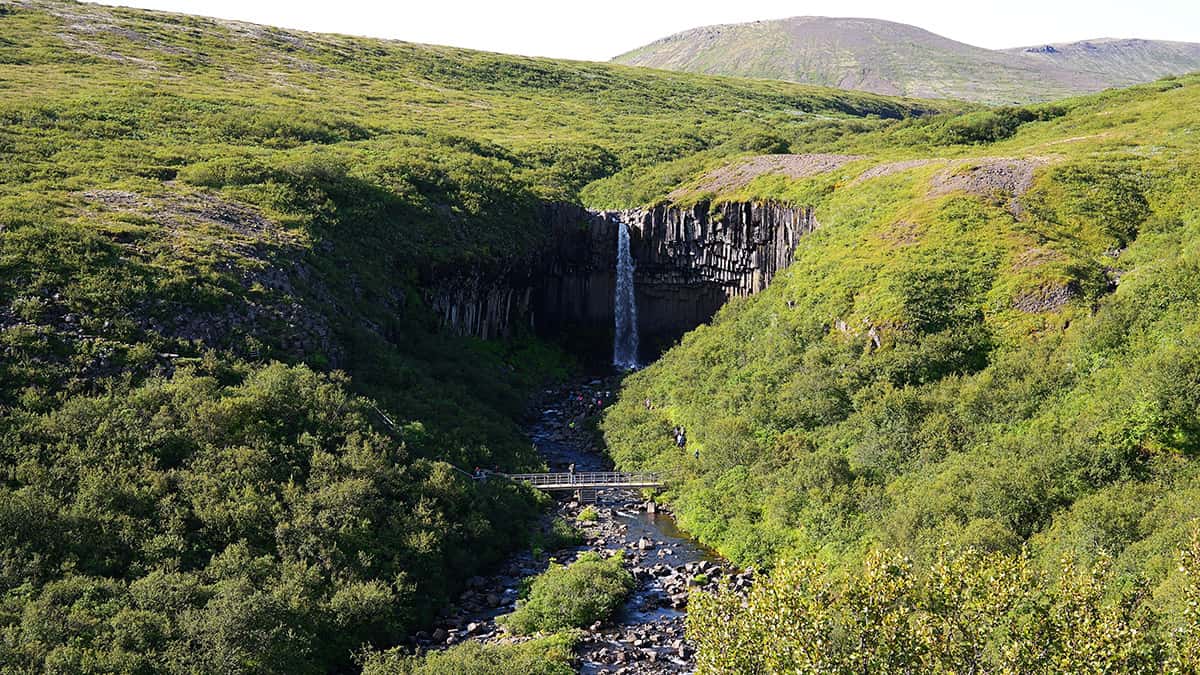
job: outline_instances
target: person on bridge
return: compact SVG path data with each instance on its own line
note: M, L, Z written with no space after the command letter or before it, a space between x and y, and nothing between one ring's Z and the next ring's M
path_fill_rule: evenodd
M568 468L569 482L574 483L575 481L575 464L571 463Z

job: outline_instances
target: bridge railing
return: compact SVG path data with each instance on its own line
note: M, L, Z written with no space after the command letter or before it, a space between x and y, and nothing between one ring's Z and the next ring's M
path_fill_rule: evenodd
M592 486L597 485L617 487L624 485L637 486L660 485L659 475L652 473L594 472L564 472L566 473L509 474L508 478L517 481L527 483L535 487L573 485L585 485Z

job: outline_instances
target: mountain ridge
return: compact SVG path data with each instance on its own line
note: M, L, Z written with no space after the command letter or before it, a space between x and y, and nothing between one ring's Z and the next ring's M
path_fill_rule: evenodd
M964 43L909 24L870 18L800 16L777 20L698 27L670 35L613 58L615 63L699 73L801 82L883 94L936 98L952 98L994 104L1044 101L1138 83L1200 69L1200 44L1135 38L1096 38L1072 42L1055 42L993 50Z

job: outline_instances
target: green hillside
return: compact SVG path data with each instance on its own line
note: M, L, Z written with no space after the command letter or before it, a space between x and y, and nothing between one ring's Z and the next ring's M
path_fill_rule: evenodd
M520 429L530 397L577 366L561 344L527 332L491 342L456 336L441 326L422 285L448 271L486 269L537 255L552 233L538 212L549 201L608 207L774 200L814 207L819 229L801 239L794 261L761 295L732 302L648 368L629 376L602 429L620 466L661 471L680 524L739 563L780 570L751 597L697 595L692 628L707 672L771 672L800 657L777 646L829 646L808 671L1191 671L1200 634L1200 543L1189 543L1200 492L1200 249L1200 76L1186 76L1032 107L998 108L894 98L811 86L509 56L51 0L0 1L0 673L376 673L481 668L560 673L580 636L567 633L495 648L471 643L417 664L395 650L477 575L522 547L545 502L528 489L465 477L471 468L536 469L540 461ZM677 450L668 432L685 425L689 447Z
M784 556L814 561L837 573L889 574L899 568L871 566L871 551L883 548L922 571L948 550L1028 557L1030 568L1044 573L1111 560L1095 598L1121 593L1128 606L1161 613L1166 626L1193 618L1183 586L1194 581L1195 568L1181 568L1179 554L1199 514L1200 388L1200 162L1200 77L1190 76L1030 109L1005 109L907 122L826 145L828 151L865 157L801 181L765 174L722 192L703 192L703 175L680 200L775 199L814 205L819 229L801 239L794 263L760 295L732 302L653 365L627 379L621 401L603 422L610 448L623 468L658 470L675 482L670 497L684 527L742 564L770 566ZM847 587L847 609L867 606L875 583L868 576ZM818 587L820 576L791 568L775 592L787 594L799 574ZM688 429L688 449L677 450L669 434L677 424ZM720 614L707 617L706 631L720 630ZM991 652L989 671L1009 662ZM1155 672L1164 662L1149 657L1145 668ZM769 592L762 602L791 602ZM705 633L716 645L734 639Z
M1177 75L1200 70L1200 44L1146 40L1098 40L995 51L961 43L913 26L874 19L801 16L777 20L703 27L677 33L613 58L613 62L678 71L792 81L886 94L977 101L998 104L1043 101L1150 81L1166 75Z
M48 0L2 0L0 12L0 668L6 672L330 672L351 669L358 650L393 646L425 623L467 579L525 541L539 501L529 491L468 480L455 467L533 468L539 461L517 425L532 391L570 366L569 357L531 335L488 344L442 332L419 287L422 274L508 259L537 249L549 232L535 215L544 200L576 201L582 185L619 171L651 166L701 151L720 157L758 148L778 133L800 136L875 126L932 108L928 104L778 83L768 85L601 65L521 58Z

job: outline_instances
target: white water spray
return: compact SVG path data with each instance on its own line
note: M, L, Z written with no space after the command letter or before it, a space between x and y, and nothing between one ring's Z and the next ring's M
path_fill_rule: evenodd
M630 251L630 239L628 225L621 223L619 229L617 259L617 272L615 302L615 331L613 357L613 363L618 369L631 370L638 367L638 342L637 313L634 286L634 266Z

